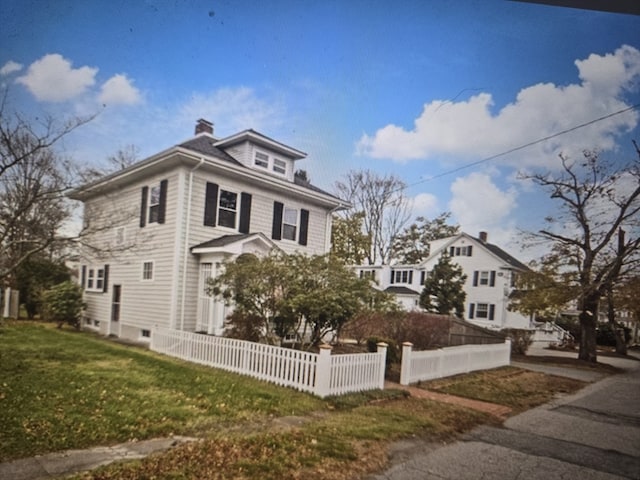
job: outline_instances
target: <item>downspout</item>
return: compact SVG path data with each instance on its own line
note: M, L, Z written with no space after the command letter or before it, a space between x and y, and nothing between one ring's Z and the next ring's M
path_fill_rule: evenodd
M341 209L343 209L346 207L344 205L340 205L330 210L327 219L325 231L325 253L329 253L331 246L331 231L332 223L333 217L332 219L332 214Z
M190 223L192 200L193 178L194 172L204 164L205 160L202 156L200 162L193 168L191 170L189 174L189 183L187 205L186 224L184 238L184 246L182 266L182 285L181 302L180 325L180 331L184 330L185 311L186 305L186 290L187 270L187 266L189 250L189 245Z

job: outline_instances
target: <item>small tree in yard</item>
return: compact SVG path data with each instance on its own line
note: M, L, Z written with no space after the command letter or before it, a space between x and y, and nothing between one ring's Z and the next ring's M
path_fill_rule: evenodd
M43 293L43 308L45 319L49 321L57 322L60 329L66 323L76 328L80 328L80 315L85 306L82 297L82 291L79 285L71 281L66 281L51 288Z
M434 268L429 274L425 282L423 290L420 296L420 306L429 312L449 315L454 311L457 317L462 318L464 311L464 303L466 295L463 289L467 276L463 273L462 268L458 265L452 264L449 255L443 254Z

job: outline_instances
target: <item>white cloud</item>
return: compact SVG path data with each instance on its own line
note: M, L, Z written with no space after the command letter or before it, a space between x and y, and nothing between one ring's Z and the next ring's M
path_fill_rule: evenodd
M513 240L515 228L510 216L517 206L515 189L504 191L497 187L487 174L475 172L465 177L459 177L451 185L452 198L449 203L449 208L455 220L460 224L462 231L475 236L481 231L489 232L491 236L490 241L504 247Z
M433 218L442 212L438 211L439 206L437 197L435 195L428 193L420 193L411 199L412 213L412 219L421 216L428 218Z
M59 102L69 100L83 94L87 89L95 84L95 76L99 69L86 66L74 69L70 61L57 54L48 54L30 65L25 75L17 78L17 82L25 85L28 89L37 99L42 101Z
M223 134L214 129L215 136L227 135L250 128L269 134L276 135L275 130L283 124L285 118L284 107L279 99L261 99L253 89L245 87L237 88L222 88L207 94L194 94L188 102L183 105L177 118L183 123L195 125L195 121L199 118L206 118L222 128Z
M19 71L23 69L23 65L14 61L11 60L6 63L0 68L0 76L6 76Z
M410 130L391 124L380 129L372 135L363 135L357 145L357 153L377 158L386 158L401 162L419 159L455 157L463 163L471 159L478 160L545 137L628 107L621 97L622 92L637 90L640 83L640 51L633 47L623 46L613 53L602 56L593 54L586 59L575 61L581 82L565 86L541 83L522 89L515 100L496 113L492 113L493 99L490 93L480 93L465 101L455 102L437 100L424 105L422 114L414 122L414 128ZM637 127L640 116L636 110L595 123L572 134L564 135L497 160L520 167L539 165L544 161L548 167L556 160L556 154L561 150L569 153L587 148L597 147L603 150L614 148L616 136ZM591 145L584 145L584 138L590 139Z
M101 88L101 92L98 98L100 102L107 105L122 104L135 104L141 102L141 95L138 89L133 86L133 81L127 78L126 74L116 74L104 83Z

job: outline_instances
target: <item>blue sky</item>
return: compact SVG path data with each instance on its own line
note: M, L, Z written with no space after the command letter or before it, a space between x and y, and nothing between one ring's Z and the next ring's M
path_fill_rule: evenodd
M350 169L368 168L382 174L393 173L410 185L405 193L414 200L414 215L433 217L448 210L467 232L489 231L490 240L527 259L517 248L518 229L537 229L553 206L532 186L516 178L517 172L557 168L559 151L576 156L584 148L600 148L605 156L630 158L632 137L640 141L638 109L529 148L449 174L443 174L507 150L640 103L640 17L506 1L247 1L54 1L0 0L0 84L8 86L11 106L29 115L50 114L61 117L101 112L96 119L64 141L64 153L84 162L99 164L124 145L137 145L142 158L191 137L196 118L213 120L216 135L225 136L250 127L308 153L298 167L306 170L315 184L327 190Z

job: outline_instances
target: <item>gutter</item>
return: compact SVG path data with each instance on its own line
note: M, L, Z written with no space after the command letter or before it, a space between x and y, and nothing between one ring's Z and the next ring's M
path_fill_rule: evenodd
M193 178L194 172L202 166L205 162L204 157L201 157L199 163L189 171L189 184L187 202L186 224L183 245L182 277L181 311L180 314L180 331L184 330L185 311L186 305L186 290L187 268L187 264L189 252L189 247L188 242L190 231L190 222L192 203Z

